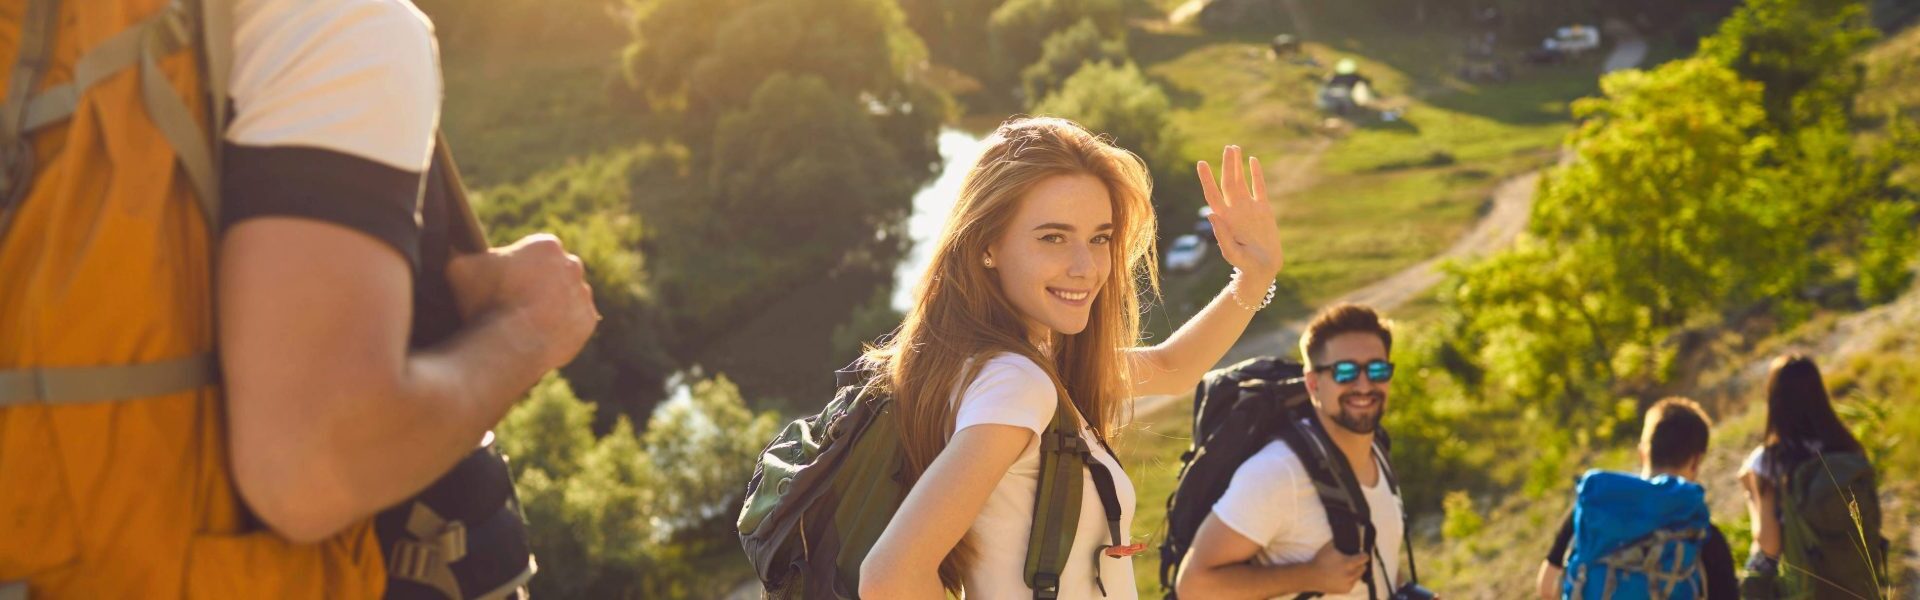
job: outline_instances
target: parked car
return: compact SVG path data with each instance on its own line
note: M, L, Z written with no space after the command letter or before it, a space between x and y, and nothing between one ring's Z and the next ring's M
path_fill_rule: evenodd
M1596 27L1588 25L1572 25L1556 29L1553 36L1543 40L1540 46L1527 52L1526 59L1530 64L1555 64L1582 56L1599 48L1601 44L1600 33Z
M1165 255L1165 267L1169 272L1189 271L1198 267L1204 259L1209 245L1196 234L1186 234L1177 237Z
M1213 224L1209 219L1212 211L1210 206L1200 206L1198 213L1199 218L1195 223L1195 233L1208 242L1216 242Z

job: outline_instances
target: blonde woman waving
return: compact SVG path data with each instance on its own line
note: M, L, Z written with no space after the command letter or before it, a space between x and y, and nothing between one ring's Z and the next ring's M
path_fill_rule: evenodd
M938 598L950 591L977 598L1137 596L1130 562L1134 489L1105 444L1134 397L1186 392L1217 363L1271 298L1274 280L1283 262L1277 226L1258 164L1232 145L1224 150L1220 182L1205 161L1196 165L1223 256L1237 271L1211 304L1160 345L1140 346L1138 285L1158 290L1152 254L1156 228L1146 167L1137 156L1068 121L1046 117L1010 120L995 132L969 173L908 313L897 334L862 359L896 401L911 490L860 568L860 596L871 598ZM1042 439L1058 414L1071 418L1088 453L1078 522L1057 589L1037 594L1027 578L1028 545L1040 475Z

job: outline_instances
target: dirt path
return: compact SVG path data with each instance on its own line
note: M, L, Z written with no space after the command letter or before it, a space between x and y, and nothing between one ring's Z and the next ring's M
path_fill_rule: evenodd
M1365 304L1389 313L1440 282L1442 277L1439 267L1444 261L1484 256L1509 244L1526 226L1539 173L1531 172L1503 182L1493 192L1490 211L1470 230L1445 251L1389 277L1339 297L1328 304L1347 302ZM1248 337L1230 351L1223 362L1230 363L1255 356L1290 353L1297 342L1297 333L1305 324L1305 320L1290 322L1280 330L1268 334Z

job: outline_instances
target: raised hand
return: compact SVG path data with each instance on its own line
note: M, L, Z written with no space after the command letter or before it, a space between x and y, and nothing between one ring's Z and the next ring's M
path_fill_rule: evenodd
M1285 260L1273 209L1267 198L1263 172L1257 158L1243 160L1241 147L1230 145L1223 150L1222 175L1218 183L1209 165L1206 161L1197 162L1197 171L1202 184L1205 199L1213 212L1209 217L1222 255L1228 262L1254 281L1271 281L1280 271Z

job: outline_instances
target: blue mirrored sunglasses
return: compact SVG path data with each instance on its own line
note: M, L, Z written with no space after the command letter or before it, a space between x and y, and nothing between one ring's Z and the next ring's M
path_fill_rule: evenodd
M1328 365L1324 365L1315 370L1330 372L1335 383L1344 384L1350 383L1358 379L1362 372L1362 364L1354 361L1339 361ZM1364 371L1367 378L1374 383L1385 383L1391 381L1394 371L1394 364L1389 361L1377 359L1364 363Z

